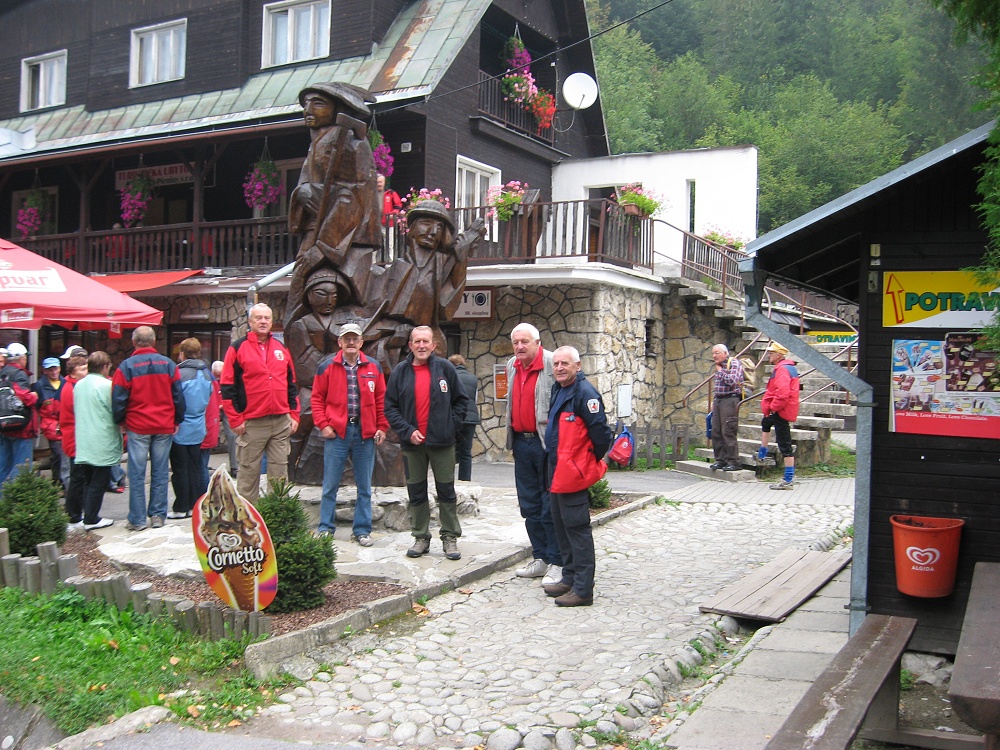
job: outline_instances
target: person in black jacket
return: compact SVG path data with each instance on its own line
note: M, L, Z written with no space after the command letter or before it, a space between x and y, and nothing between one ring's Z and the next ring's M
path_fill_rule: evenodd
M465 418L468 401L454 366L444 358L436 356L432 328L419 325L411 331L409 339L410 354L393 369L386 388L385 413L390 425L400 438L409 502L409 511L414 545L405 553L410 557L419 557L429 552L431 536L429 530L430 513L428 494L427 471L429 465L434 475L440 514L441 536L445 556L453 561L461 558L456 541L461 534L454 483L454 457L456 436Z
M472 447L477 425L481 422L478 407L478 377L466 368L466 360L462 355L456 354L447 358L455 366L462 386L469 400L466 415L456 441L456 462L458 466L458 480L463 481L472 481Z

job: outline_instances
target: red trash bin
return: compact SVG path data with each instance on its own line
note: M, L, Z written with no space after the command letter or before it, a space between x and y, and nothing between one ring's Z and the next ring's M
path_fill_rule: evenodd
M893 529L894 552L897 587L901 593L924 598L938 598L950 595L954 588L961 530L964 523L963 519L894 515L889 518Z

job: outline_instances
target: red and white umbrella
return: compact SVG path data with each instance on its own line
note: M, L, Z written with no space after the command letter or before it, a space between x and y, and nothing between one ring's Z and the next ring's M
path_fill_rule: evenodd
M70 329L77 328L81 330L108 329L118 333L124 327L134 328L143 325L158 325L162 322L163 313L99 282L0 238L0 329L19 329L36 330L45 325L57 325Z

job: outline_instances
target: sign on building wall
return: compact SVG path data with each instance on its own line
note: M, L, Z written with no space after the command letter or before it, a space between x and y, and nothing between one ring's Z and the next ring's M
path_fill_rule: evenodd
M490 319L494 317L493 308L493 289L471 289L467 288L463 293L461 302L455 314L453 319Z
M890 425L890 432L946 436L1000 439L1000 353L977 350L975 344L979 335L971 333L949 333L940 340L897 339L893 341Z
M978 328L989 322L1000 305L1000 289L988 287L977 282L972 274L962 271L909 272L905 271L883 272L883 327L913 327L958 330Z
M508 382L505 364L494 364L494 399L498 401L505 401L508 396Z
M152 179L154 186L172 185L193 182L193 177L187 165L178 163L173 164L145 167L135 169L115 171L115 190L119 191L123 190L127 182L138 174L143 173Z

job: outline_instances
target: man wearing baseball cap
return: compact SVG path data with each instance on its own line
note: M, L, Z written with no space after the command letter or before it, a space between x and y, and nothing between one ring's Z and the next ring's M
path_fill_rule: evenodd
M338 340L340 351L321 360L314 377L311 404L314 423L324 439L324 465L322 498L317 535L333 537L337 495L346 460L350 455L357 488L357 498L354 514L352 539L364 547L372 546L371 480L375 462L375 446L382 443L389 425L384 413L385 379L378 362L367 357L362 351L364 341L362 327L354 322L341 325Z
M761 444L758 450L758 462L763 461L767 454L771 428L774 427L779 451L784 457L784 475L781 481L769 487L775 490L792 490L794 483L794 447L791 442L790 424L797 419L799 408L800 384L799 374L794 361L788 358L789 350L772 340L766 350L773 369L762 400Z
M27 350L24 345L18 342L13 342L6 347L8 355L6 363L0 371L0 383L9 383L15 394L24 406L28 407L28 422L20 429L0 433L0 485L4 482L22 465L27 465L29 469L32 465L33 443L38 431L38 414L34 407L38 400L37 394L31 390L27 367Z
M66 350L59 358L64 361L68 360L71 356L88 356L88 352L82 347L75 345L70 345Z
M60 429L60 400L61 390L64 380L60 375L60 360L55 357L47 357L42 364L43 374L32 387L38 397L38 408L40 419L40 430L47 440L50 448L50 463L52 480L60 484L64 490L68 481L68 463L64 459L62 436Z

